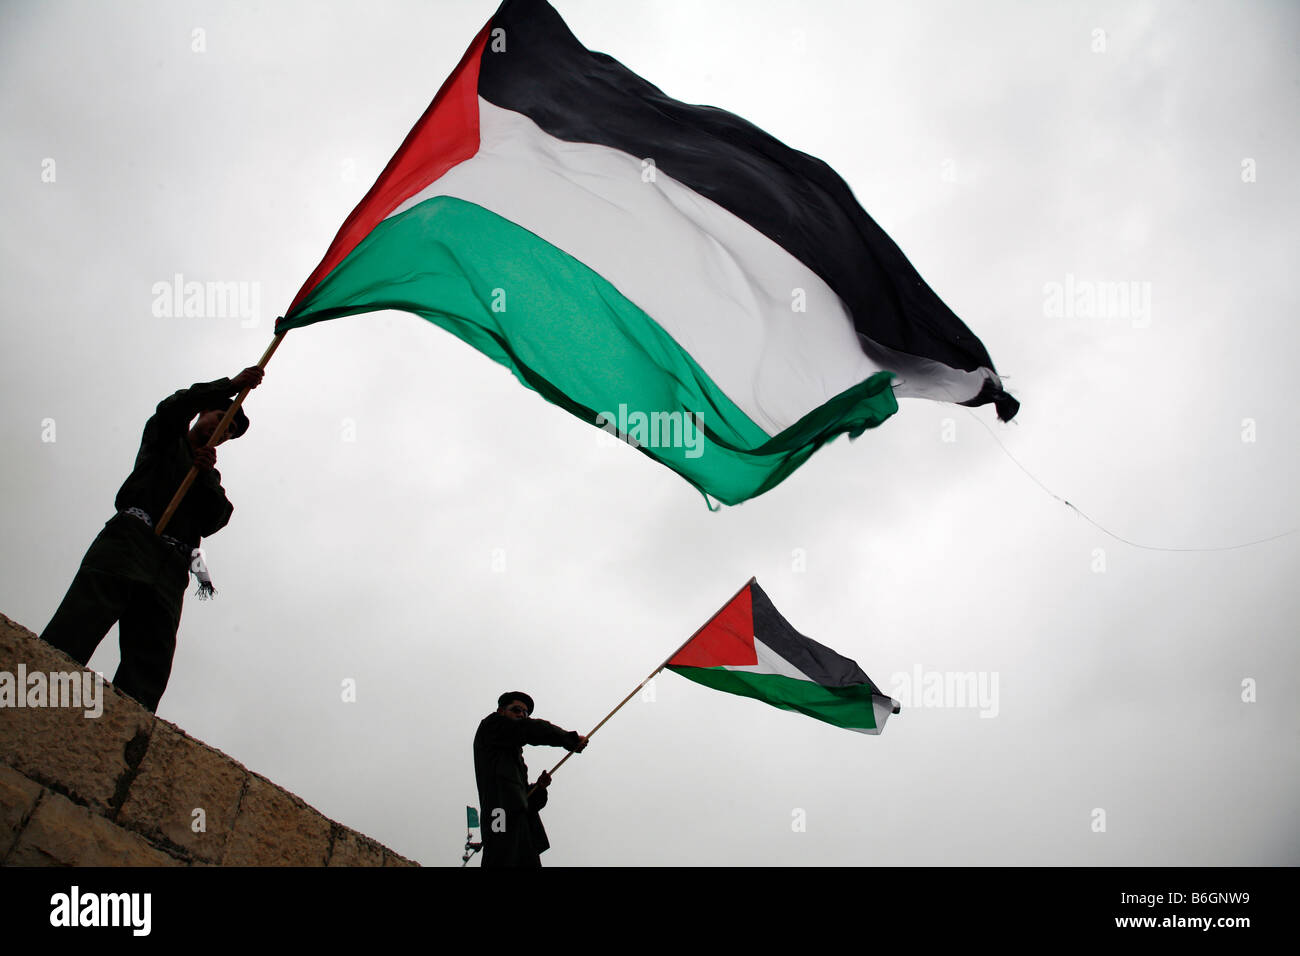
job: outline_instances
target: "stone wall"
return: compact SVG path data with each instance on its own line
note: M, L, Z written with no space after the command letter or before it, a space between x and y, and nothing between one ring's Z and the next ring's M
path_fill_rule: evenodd
M298 797L150 713L104 681L98 698L103 713L87 718L84 699L79 706L50 706L54 696L48 689L40 698L18 675L91 673L0 613L0 866L153 866L219 865L224 866L411 866L418 865L365 836L323 816ZM60 686L60 702L66 705L71 687ZM20 694L24 702L42 701L46 706L16 706Z

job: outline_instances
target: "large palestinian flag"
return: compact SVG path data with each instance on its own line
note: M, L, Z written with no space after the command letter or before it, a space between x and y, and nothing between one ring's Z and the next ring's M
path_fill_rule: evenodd
M1002 388L985 347L939 299L831 169L724 110L676 102L611 58L584 48L544 0L507 0L477 38L364 199L354 210L276 328L278 332L345 315L387 309L406 310L435 323L503 365L546 399L628 441L722 502L735 504L776 486L827 440L878 425L897 410L896 396L919 396L975 405L993 402L1004 420L1019 406Z
M722 691L752 697L783 709L796 711L843 728L879 735L890 713L899 713L899 703L881 692L855 662L800 634L783 618L753 578L744 588L665 664L667 668L691 680Z

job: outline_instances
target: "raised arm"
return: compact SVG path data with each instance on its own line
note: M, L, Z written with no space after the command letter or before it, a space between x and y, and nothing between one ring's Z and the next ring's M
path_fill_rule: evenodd
M215 404L217 399L229 399L237 390L230 378L222 378L211 382L194 384L190 388L177 391L159 404L147 427L151 427L163 434L177 434L185 431L192 419Z
M176 434L186 431L190 421L202 412L210 409L221 399L228 399L245 388L254 389L261 383L265 371L255 366L243 370L233 378L222 378L211 382L194 384L189 388L178 391L160 402L147 428L152 427L162 434Z
M537 745L562 747L568 750L579 752L586 746L586 739L574 731L567 731L545 720L534 718L523 718L516 720L501 715L493 715L494 719L489 726L490 733L501 743L512 746Z

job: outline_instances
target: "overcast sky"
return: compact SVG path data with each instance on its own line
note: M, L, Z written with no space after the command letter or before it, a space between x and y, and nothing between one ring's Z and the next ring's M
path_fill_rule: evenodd
M459 340L413 316L381 312L291 332L249 402L249 436L218 451L233 522L205 544L219 598L186 603L171 682L158 713L343 822L428 865L458 865L474 786L470 746L475 727L505 689L531 692L540 716L584 733L753 574L795 628L846 655L907 705L879 738L855 734L664 674L557 774L545 820L553 845L543 864L1300 864L1298 534L1234 551L1147 551L1114 540L1043 491L1030 475L1120 537L1163 548L1224 548L1300 527L1297 407L1290 367L1297 353L1298 7L1291 3L556 2L577 37L685 101L723 106L834 166L934 288L983 341L1023 410L1010 426L981 410L916 400L857 441L835 440L772 493L715 514L679 476L544 401ZM6 2L0 8L0 455L0 611L40 632L56 607L131 466L145 419L170 391L254 364L288 302L495 6L491 1L358 3ZM248 283L246 306L203 317L170 315L156 288L180 281ZM985 701L912 693L921 682L974 675ZM1128 308L1085 305L1107 282L1131 292ZM110 676L118 663L114 630L91 662ZM525 753L534 774L563 755L542 747Z

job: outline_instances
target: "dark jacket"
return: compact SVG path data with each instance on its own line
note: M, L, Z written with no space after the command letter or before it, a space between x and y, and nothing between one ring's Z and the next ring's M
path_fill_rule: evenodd
M528 771L522 752L522 745L548 745L573 750L580 742L578 732L566 731L544 720L530 718L514 719L494 712L483 719L473 741L474 762L480 805L480 818L483 841L483 866L540 866L540 854L550 847L539 814L547 800L547 790L541 789L528 798Z
M119 511L133 507L145 510L156 524L194 462L187 435L190 423L199 413L215 408L238 392L227 377L213 382L196 384L163 400L145 426L134 468L119 490L114 503ZM229 522L233 509L221 484L219 471L199 471L193 484L165 529L165 533L192 547L197 547L201 538L213 534Z

